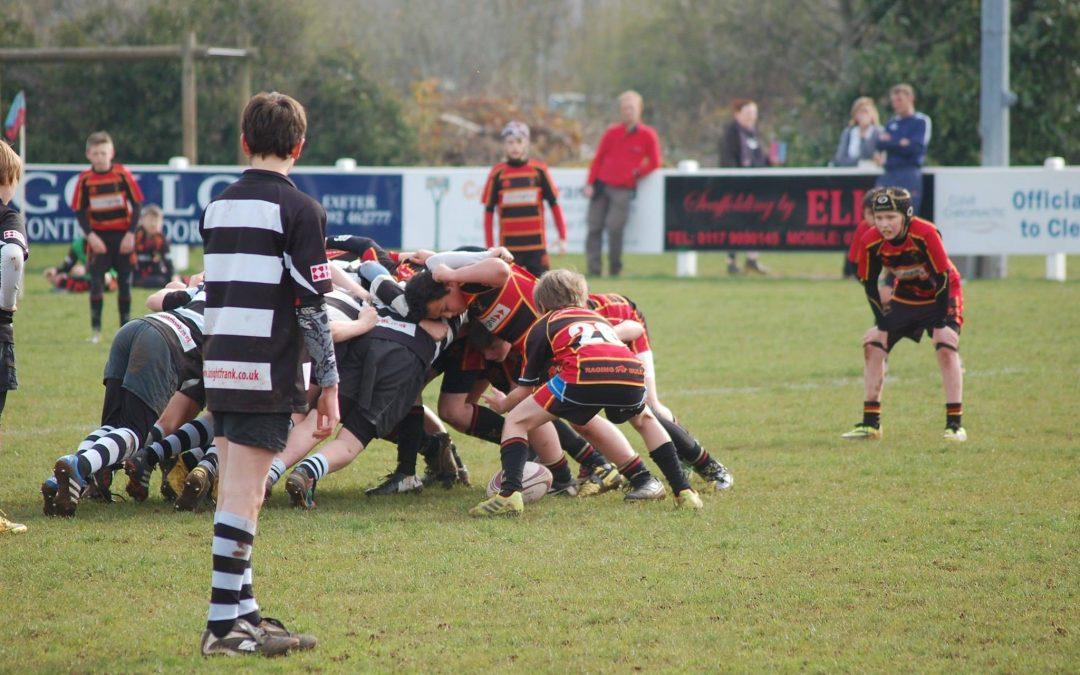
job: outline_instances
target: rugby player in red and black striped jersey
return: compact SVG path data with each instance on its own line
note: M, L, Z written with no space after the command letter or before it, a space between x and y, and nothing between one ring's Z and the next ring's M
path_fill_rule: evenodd
M427 318L447 318L468 309L470 321L479 324L523 354L526 334L541 314L534 298L537 280L525 269L507 262L513 256L503 248L497 247L489 251L471 252L455 251L436 254L425 261L430 271L415 275L406 286L407 305L415 311L423 306ZM614 425L600 417L585 430L576 430L609 462L615 465L621 474L635 485L637 498L648 493L659 499L663 494L662 487L652 477L625 438ZM568 485L573 482L563 453L549 448L560 443L555 425L540 425L528 432L529 445L552 470L555 485ZM480 430L469 430L472 435L481 435Z
M91 279L90 300L92 333L91 342L98 342L100 337L105 275L111 269L116 269L118 285L117 299L120 325L126 324L130 316L132 266L130 256L134 249L135 237L143 196L137 182L127 169L113 160L115 153L113 142L108 133L101 131L90 134L86 143L86 156L92 166L78 175L71 207L86 238L89 251L89 271Z
M529 329L525 347L525 359L517 388L502 400L488 400L498 412L508 412L503 434L501 456L504 477L502 490L469 511L472 516L517 515L523 511L521 483L528 445L524 437L529 430L559 417L567 420L584 435L602 410L613 423L629 422L642 437L653 460L658 464L674 491L678 507L702 508L700 497L689 485L680 465L674 443L647 406L643 365L619 339L614 330L599 314L586 308L587 288L584 277L568 270L555 270L544 275L536 285L535 300L545 314ZM626 499L663 497L663 487L643 484L637 475L632 475L630 484L636 488ZM554 363L556 373L548 378L548 363Z
M558 190L544 163L529 157L530 139L529 127L520 121L510 121L502 131L506 160L491 169L482 196L485 207L484 225L486 244L489 248L494 246L493 220L497 214L499 221L499 244L513 253L516 263L538 277L550 268L546 244L545 201L549 204L559 236L558 253L566 253L566 227L562 211L558 201Z
M958 346L963 317L963 303L960 275L946 253L939 233L933 223L913 216L912 194L901 188L886 188L873 198L874 229L866 231L859 241L858 272L874 316L875 324L863 337L865 393L863 420L842 437L849 439L880 439L882 435L880 419L882 394L887 355L903 337L919 342L924 333L929 334L935 347L946 398L946 424L944 439L963 442L968 437L961 423L963 378ZM888 304L882 303L877 280L884 269L894 277L892 298Z
M655 364L644 315L628 297L617 294L589 294L587 307L597 312L612 325L620 339L645 366L645 382L648 405L674 442L681 460L701 476L712 489L721 490L730 489L734 479L724 466L712 457L690 433L677 421L673 413L659 400L656 382Z

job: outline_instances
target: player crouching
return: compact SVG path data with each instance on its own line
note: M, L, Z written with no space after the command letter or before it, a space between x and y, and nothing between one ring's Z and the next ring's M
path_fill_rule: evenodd
M497 412L509 412L504 425L501 447L503 477L502 490L469 511L471 516L519 515L523 512L522 477L528 451L527 432L560 416L579 429L589 424L602 409L609 421L617 424L628 421L641 434L653 459L660 467L675 493L677 506L702 509L701 499L688 483L671 440L647 406L643 365L619 339L610 325L598 314L586 308L588 290L584 277L567 269L545 273L536 286L534 297L543 315L529 330L525 343L525 359L518 387L498 404ZM534 391L532 387L541 383L551 361L558 373Z
M867 231L859 242L858 271L877 324L866 332L863 341L865 364L865 396L863 420L842 438L856 440L876 440L882 437L880 413L887 357L897 342L904 338L919 342L924 332L930 334L935 347L946 398L946 424L944 439L964 442L968 436L961 424L963 379L961 361L958 351L963 305L959 273L946 254L940 235L933 223L913 216L912 200L909 191L899 188L887 188L873 199L874 229ZM894 278L892 300L885 305L879 296L878 277L884 267Z

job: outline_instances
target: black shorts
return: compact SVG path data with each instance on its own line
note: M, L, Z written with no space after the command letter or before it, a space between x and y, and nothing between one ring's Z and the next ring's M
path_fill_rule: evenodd
M10 391L18 389L18 382L16 370L16 362L14 346L12 342L4 342L0 344L0 391Z
M134 393L160 415L180 385L180 378L171 346L161 332L144 320L137 319L122 326L113 340L102 380L116 379L122 381L124 388Z
M905 338L920 342L924 333L932 338L932 330L948 327L959 333L961 328L960 323L949 313L947 305L940 302L924 305L912 305L894 300L889 303L890 308L886 317L886 325L888 337L887 350L891 350L899 341Z
M292 424L291 414L286 412L272 413L226 412L213 412L214 436L226 438L230 442L252 447L265 449L274 452L280 452L285 449Z
M105 394L101 418L101 426L125 427L132 430L141 444L145 443L148 438L150 432L160 415L160 411L155 411L138 395L125 387L120 379L111 378L105 380Z
M550 270L550 260L548 252L542 248L538 250L518 251L511 251L514 257L514 262L527 270L532 274L538 278L546 272Z
M444 351L436 361L436 370L441 371L443 377L440 387L440 393L451 394L466 394L471 392L474 385L483 375L483 370L467 370L464 363L466 348L465 340L458 340L448 349Z
M426 384L427 367L410 349L396 342L363 336L350 341L342 359L338 364L339 376L339 403L343 427L358 438L365 446L374 438L388 435L408 413Z
M118 277L121 281L129 280L132 272L131 253L124 254L120 252L121 243L128 231L111 230L107 231L94 231L105 244L106 252L99 254L88 252L88 270L91 277L103 277L111 269L116 270Z
M551 414L569 421L574 424L584 425L603 410L608 420L615 424L624 423L644 411L646 407L646 391L644 387L601 385L576 385L564 383L560 377L556 376L535 391L533 395L534 401ZM591 400L605 402L596 404L589 404Z

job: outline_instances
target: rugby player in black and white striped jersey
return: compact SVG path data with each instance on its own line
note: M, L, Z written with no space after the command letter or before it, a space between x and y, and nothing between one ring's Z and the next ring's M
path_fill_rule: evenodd
M46 515L73 516L86 488L96 475L108 475L145 442L151 430L179 390L201 379L205 294L202 285L181 290L164 289L152 296L147 305L160 310L124 325L113 340L103 377L106 390L100 427L86 437L74 454L63 456L55 463L53 477L42 484L43 510ZM107 492L107 485L99 485L100 490ZM201 406L201 402L192 402L195 409Z

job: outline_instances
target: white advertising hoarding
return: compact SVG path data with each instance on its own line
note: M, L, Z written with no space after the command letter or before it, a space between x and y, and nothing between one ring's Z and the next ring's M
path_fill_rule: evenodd
M425 248L450 249L464 245L484 245L482 194L489 168L430 168L404 170L403 193L403 223L402 244L405 249ZM660 253L663 249L663 180L659 171L641 181L624 237L624 250L636 253ZM559 201L567 224L568 247L571 252L584 252L588 200L582 194L587 174L586 169L552 169L551 173L560 193ZM548 248L554 252L557 233L549 210L545 209L548 222Z
M935 223L941 231L949 255L982 255L1080 253L1080 169L1058 169L1026 168L1004 168L936 169L935 174Z

